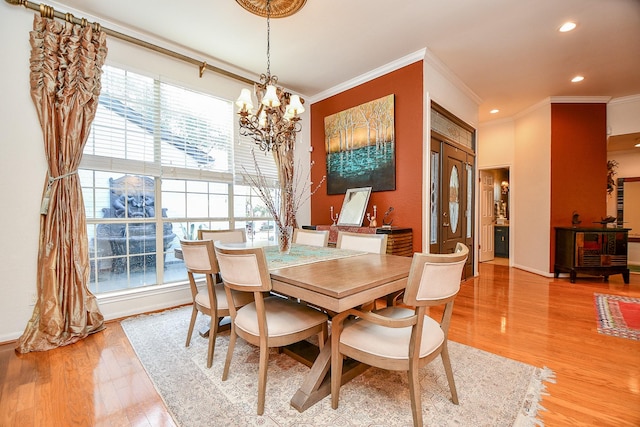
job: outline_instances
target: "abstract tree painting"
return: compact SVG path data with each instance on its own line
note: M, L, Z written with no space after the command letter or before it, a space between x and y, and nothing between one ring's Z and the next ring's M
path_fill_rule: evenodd
M344 194L348 188L359 187L372 187L372 191L384 191L395 190L395 143L394 120L394 94L386 96L325 117L325 146L327 158L327 194Z

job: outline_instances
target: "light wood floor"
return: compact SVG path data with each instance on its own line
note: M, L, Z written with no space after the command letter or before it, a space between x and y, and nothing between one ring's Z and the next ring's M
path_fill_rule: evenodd
M640 297L640 275L631 274L631 285L624 285L620 275L611 276L608 284L597 278L580 278L576 284L569 283L568 279L550 279L501 265L481 264L479 277L464 282L456 304L449 339L540 367L547 366L555 372L557 384L548 383L548 394L541 403L547 410L540 413L546 426L640 426L640 342L597 334L593 296L594 292ZM0 426L174 426L170 416L130 346L119 324L111 321L106 330L73 345L47 352L17 356L11 343L0 346Z

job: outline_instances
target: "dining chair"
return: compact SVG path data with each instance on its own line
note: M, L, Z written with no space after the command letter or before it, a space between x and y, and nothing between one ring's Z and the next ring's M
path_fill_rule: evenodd
M380 254L385 254L387 250L387 246L388 236L385 234L368 234L340 231L339 230L336 244L336 248L349 249ZM369 311L376 308L376 301L371 301L364 304L359 308ZM390 296L384 299L387 300L391 300L394 299Z
M242 243L246 242L246 233L245 229L239 228L241 229L233 229L211 230L202 229L198 230L198 240L203 240L208 239L216 241L216 240L221 241L225 243Z
M387 242L388 236L385 234L366 234L342 231L338 231L338 235L336 244L336 248L357 250L372 253L385 254L387 249Z
M198 312L210 317L210 322L207 364L208 369L212 366L216 337L220 320L226 316L230 316L226 294L222 283L216 283L216 277L219 270L215 256L215 252L212 240L181 240L181 247L185 266L187 270L193 304L192 313L185 346L189 347ZM234 292L234 304L239 307L254 301L250 294ZM196 283L195 274L204 274L206 283L206 290L200 290Z
M459 403L447 346L448 332L455 298L460 288L462 272L470 250L459 242L453 254L414 254L403 299L404 304L415 308L393 306L374 312L367 312L351 309L332 318L331 354L331 401L333 409L337 409L342 376L343 358L348 357L374 367L390 370L407 371L414 426L423 426L419 369L440 355L442 360L454 405ZM441 320L436 320L428 315L427 306L445 305Z
M329 230L314 230L300 229L296 228L293 232L293 243L301 244L305 245L323 247L328 247Z
M233 290L245 292L253 296L254 302L237 309L230 305L231 323L231 331L229 345L222 378L223 382L227 380L236 340L238 336L251 344L259 347L258 396L257 414L261 416L264 412L269 348L281 347L304 340L317 334L320 349L324 346L328 333L328 318L326 314L300 303L268 293L273 288L263 247L242 248L227 246L217 241L214 245L227 296L230 300Z

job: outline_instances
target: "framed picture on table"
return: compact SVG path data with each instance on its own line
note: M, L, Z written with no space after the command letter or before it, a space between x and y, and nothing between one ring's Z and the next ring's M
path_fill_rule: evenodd
M345 196L338 220L337 225L350 226L361 226L364 218L372 187L362 187L358 188L351 188L346 190Z

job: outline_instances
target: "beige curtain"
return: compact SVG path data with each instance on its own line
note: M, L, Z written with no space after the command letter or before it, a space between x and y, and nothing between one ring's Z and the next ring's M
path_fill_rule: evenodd
M107 53L105 33L93 28L36 16L30 38L31 49L30 68L31 96L36 107L43 132L45 153L48 164L48 174L46 178L41 211L37 282L38 298L32 317L18 343L16 350L21 353L46 350L73 343L104 327L103 317L99 310L96 299L87 287L90 274L85 210L77 171L96 110L101 86L101 69Z

